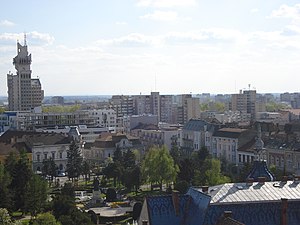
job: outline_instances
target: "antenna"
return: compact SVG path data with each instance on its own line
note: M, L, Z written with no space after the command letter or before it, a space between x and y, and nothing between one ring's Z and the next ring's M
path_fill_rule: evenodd
M157 88L156 85L157 80L156 79L156 72L155 75L155 86L154 91L158 90L155 88Z
M24 32L24 46L27 46L26 36L26 32Z

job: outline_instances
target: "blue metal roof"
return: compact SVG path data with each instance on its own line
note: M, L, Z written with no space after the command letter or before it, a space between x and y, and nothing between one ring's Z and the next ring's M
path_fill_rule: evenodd
M210 196L191 188L186 195L179 195L179 212L177 216L171 195L159 196L155 196L147 197L147 205L148 209L149 221L151 225L167 225L165 224L179 225L183 224L188 225L196 225L203 224L207 208L210 201Z

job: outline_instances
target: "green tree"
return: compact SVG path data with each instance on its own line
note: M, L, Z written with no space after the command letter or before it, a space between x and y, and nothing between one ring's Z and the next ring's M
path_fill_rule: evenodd
M285 109L289 109L291 108L288 104L284 103L270 102L269 101L266 105L266 110L269 112L278 112L280 110Z
M61 225L61 223L57 221L53 215L51 213L47 212L48 213L43 213L38 215L36 219L33 220L32 225Z
M194 177L194 172L195 168L194 168L192 160L188 158L186 158L181 160L180 159L179 166L179 171L177 175L177 181L187 181L185 182L189 183L191 182L193 177Z
M209 157L209 153L206 147L204 146L202 147L201 147L199 151L194 151L192 154L192 158L193 164L195 167L195 169L201 169L202 166L205 160Z
M85 181L87 185L88 178L89 179L91 167L90 163L88 161L84 160L82 164L82 173L85 177Z
M17 153L15 152L10 152L10 154L6 157L4 167L5 165L5 170L11 175L9 176L13 176L17 162L18 162L18 158L19 158Z
M80 224L88 225L92 225L94 224L91 220L90 214L79 211L77 208L72 208L67 215L62 215L59 219L59 220L62 224L63 225L82 225Z
M43 162L42 172L44 176L49 176L52 178L49 180L53 181L53 177L55 177L57 172L57 167L55 163L53 158L48 158L50 159L44 159Z
M10 209L11 207L12 202L11 199L11 194L9 189L10 181L11 183L11 178L9 174L5 169L4 165L0 162L0 208L5 208Z
M69 196L67 195L60 194L56 196L55 197L53 200L53 205L52 207L53 211L53 215L54 215L56 219L58 219L63 215L68 215L71 209L75 208L75 200Z
M167 150L166 146L162 146L164 147L157 147L151 148L147 154L146 155L144 160L142 164L142 173L144 178L151 183L157 183L160 185L160 189L162 189L162 185L165 181L165 183L170 183L175 181L178 170L179 170L177 165L175 164L173 159L170 155L168 150Z
M88 224L86 225L92 224L89 215L78 210L75 205L75 193L74 188L71 183L66 183L64 187L62 189L60 194L56 195L54 199L53 200L53 214L57 220L61 222L62 225L71 225Z
M125 153L123 157L123 164L124 168L127 168L134 167L136 161L136 157L134 153L131 149L128 149Z
M225 176L221 174L221 164L219 160L217 159L208 159L204 161L206 163L208 168L205 172L206 182L205 184L211 186L220 184L230 182L230 178Z
M135 166L127 167L125 170L124 168L123 183L125 187L126 187L128 191L131 191L134 186L136 193L140 185L141 181L141 174L140 167L137 165L133 165Z
M66 113L75 112L80 109L81 106L78 104L70 106L43 106L42 109L43 113Z
M72 179L73 182L74 180L74 178L78 178L80 175L82 171L82 166L83 158L80 151L78 144L74 141L73 140L67 152L67 166L66 170L68 174L68 177Z
M172 142L171 148L170 150L170 154L176 164L178 165L180 161L181 157L181 153L179 148L177 144L178 143Z
M18 210L20 209L24 212L25 201L26 187L32 175L32 172L28 157L27 156L26 151L25 153L24 151L20 153L20 157L18 161L13 170L12 179L10 186L11 192L12 190L13 196L14 210Z
M44 180L38 175L34 174L29 181L28 185L26 187L25 206L26 212L30 212L31 216L35 216L42 211L45 205L46 205L47 197L47 182Z
M8 209L2 208L0 208L0 224L3 225L21 225L21 223L19 222L13 222L7 210Z
M121 150L118 146L114 152L113 157L113 162L119 162L117 161L122 162L123 160L123 155Z

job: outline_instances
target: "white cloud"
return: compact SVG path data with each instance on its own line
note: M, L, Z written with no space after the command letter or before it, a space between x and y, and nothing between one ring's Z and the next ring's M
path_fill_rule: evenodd
M27 38L27 42L28 42L34 45L45 45L52 44L54 40L54 37L49 34L45 33L40 33L36 31L34 31L26 33ZM24 33L0 33L0 43L3 44L15 44L17 40L22 42L24 39Z
M279 9L272 11L270 18L289 18L297 20L300 19L300 4L297 4L293 6L289 6L284 4L279 7Z
M178 45L179 46L185 45L186 46L197 44L204 44L210 46L219 43L226 43L239 44L247 42L247 38L245 34L242 33L237 30L220 28L210 28L208 29L202 29L193 31L185 32L169 32L165 34L157 35L147 35L139 33L133 33L123 36L117 38L109 39L100 39L95 43L101 46L129 47L155 47L174 46Z
M8 20L3 20L1 21L0 22L0 26L4 26L8 27L13 26L16 24Z
M193 6L196 4L196 0L137 0L137 4L138 6L147 7L167 8L172 7L192 6Z
M250 13L254 13L252 14L258 13L259 9L258 8L254 8L250 10Z
M123 21L118 21L117 20L116 25L127 25L127 22Z
M139 17L142 19L147 19L159 21L174 21L178 19L179 18L177 12L173 11L163 11L155 10L153 13L147 14L143 16Z
M161 41L159 37L153 36L148 36L143 34L137 33L131 33L131 34L117 38L109 39L102 39L97 41L96 43L100 45L112 45L117 46L132 47L147 46L151 46L158 45L160 42Z
M52 44L54 41L55 40L54 37L49 34L45 33L40 33L36 31L33 31L26 34L29 39L31 38L45 43L48 44Z

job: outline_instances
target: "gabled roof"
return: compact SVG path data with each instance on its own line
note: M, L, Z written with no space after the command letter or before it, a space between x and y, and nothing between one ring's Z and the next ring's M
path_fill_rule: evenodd
M219 129L222 125L223 124L214 123L210 123L204 120L196 119L191 119L183 126L183 130L199 131L203 131L205 130L205 126L208 131L212 131L212 132L217 129Z
M147 205L149 224L158 225L164 225L168 224L177 225L185 224L190 225L203 224L206 210L210 201L210 197L204 194L191 189L190 189L188 193L184 195L178 195L178 200L171 195L155 196L147 197L145 202Z
M127 139L132 142L133 145L139 145L140 143L140 142L139 138L128 135L121 133L104 133L97 139L96 139L93 145L93 146L101 148L112 148L116 147L116 144L120 142L123 139Z
M218 137L235 138L239 138L243 132L247 131L247 129L233 128L222 128L218 130L212 135Z
M71 143L71 139L62 134L52 133L40 133L42 134L27 135L25 136L26 140L26 142L29 146L44 145L54 145L65 144L69 144Z
M153 124L148 124L140 123L135 127L130 130L135 130L139 129L144 130L159 130L159 127L158 126Z
M4 142L9 143L11 142L13 138L21 138L25 135L28 135L41 134L37 132L25 131L19 131L11 130L7 130L7 131L3 133L0 137L0 142Z

